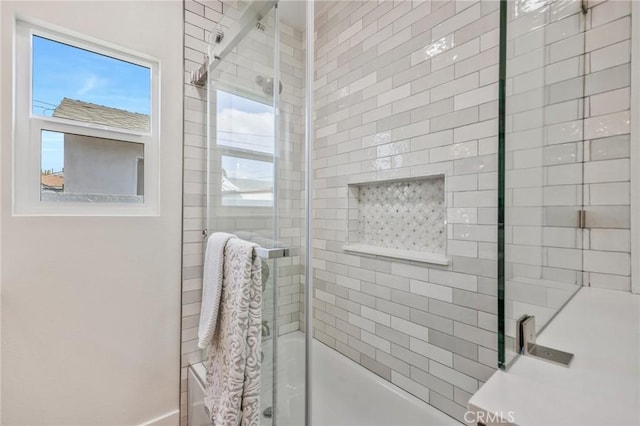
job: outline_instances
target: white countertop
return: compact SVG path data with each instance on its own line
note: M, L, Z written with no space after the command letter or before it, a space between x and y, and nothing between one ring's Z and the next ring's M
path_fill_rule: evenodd
M584 287L578 293L537 338L538 344L573 353L574 358L568 368L526 356L520 356L507 371L497 371L469 401L469 410L503 414L506 420L509 411L513 412L514 425L598 425L640 425L640 296L625 292Z

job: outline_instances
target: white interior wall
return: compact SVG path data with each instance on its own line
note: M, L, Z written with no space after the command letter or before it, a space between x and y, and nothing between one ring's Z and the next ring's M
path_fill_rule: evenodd
M145 423L177 425L179 398L179 374L181 191L182 124L181 85L177 84L182 75L183 6L181 1L95 2L3 2L1 6L1 88L4 95L1 99L1 227L8 230L1 237L2 263L10 266L2 270L2 370L9 373L2 376L2 424L128 425ZM158 58L160 65L161 85L160 214L153 217L16 217L11 215L11 153L12 69L11 64L15 15L39 20Z

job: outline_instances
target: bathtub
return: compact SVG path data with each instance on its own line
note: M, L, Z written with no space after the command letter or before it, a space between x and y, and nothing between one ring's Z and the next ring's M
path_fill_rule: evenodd
M204 405L204 391L205 369L203 363L198 363L189 367L188 372L188 426L210 426L211 424L208 413Z
M368 370L336 351L314 339L312 358L313 365L312 378L312 424L318 426L446 426L451 425L460 426L459 422L414 396ZM297 331L279 337L277 398L279 402L277 426L304 426L304 333ZM204 396L203 385L206 372L202 363L190 366L188 376L189 426L210 426L202 401ZM271 405L272 379L271 346L270 341L263 345L265 356L262 367L261 410ZM272 419L262 415L260 426L272 425Z
M285 426L299 426L304 424L304 333L294 332L279 337L278 343L280 347L279 372L278 398L281 402L278 411L278 425ZM203 363L199 363L190 366L188 371L188 426L211 426L208 413L203 403L206 371ZM264 356L261 368L261 411L260 426L270 426L274 423L272 418L264 415L264 411L273 404L272 390L273 378L273 356L272 339L265 339L262 345L262 352Z

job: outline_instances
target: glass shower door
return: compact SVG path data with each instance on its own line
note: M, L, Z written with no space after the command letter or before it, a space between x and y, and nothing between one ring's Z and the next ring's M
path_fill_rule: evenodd
M263 286L262 315L261 424L304 424L304 346L301 353L296 353L298 335L289 336L299 332L303 286L302 228L304 221L303 185L304 180L303 153L298 135L299 129L290 122L295 121L294 88L282 87L287 74L280 72L280 57L279 26L275 2L256 1L247 5L227 27L222 27L210 47L211 62L208 79L208 152L207 233L227 232L261 246ZM301 114L302 105L296 110Z
M534 315L537 331L541 330L579 289L583 281L583 224L584 187L583 183L584 149L583 131L585 108L584 92L585 62L584 46L585 16L580 2L559 0L534 2L507 2L506 36L506 69L505 140L501 148L505 157L504 206L505 237L504 242L504 310L500 313L504 322L500 358L501 367L507 366L517 355L515 339L517 321L524 315Z

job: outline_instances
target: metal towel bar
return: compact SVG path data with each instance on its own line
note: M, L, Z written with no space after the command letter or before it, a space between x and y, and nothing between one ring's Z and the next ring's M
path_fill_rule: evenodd
M256 250L257 256L263 259L273 259L287 257L290 255L289 248L285 247L267 248L262 247L258 247ZM208 237L208 230L203 228L202 233L203 239L206 241Z
M285 257L289 257L289 249L280 247L281 248L266 248L260 247L255 249L258 256L263 259L273 259Z

